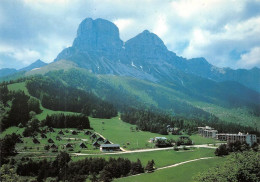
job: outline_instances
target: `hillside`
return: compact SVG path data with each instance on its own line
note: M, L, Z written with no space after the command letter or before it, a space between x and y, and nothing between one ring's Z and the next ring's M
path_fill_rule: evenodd
M177 87L174 85L168 86L143 80L135 79L130 77L126 77L109 75L96 75L85 69L75 67L71 69L49 72L44 75L54 80L58 80L73 88L80 88L88 92L92 92L97 96L115 105L120 110L126 106L146 108L157 108L173 114L177 116L183 116L186 118L198 118L204 120L208 120L214 116L226 122L230 122L239 123L245 126L259 127L258 119L259 119L257 107L259 107L258 102L255 98L259 98L259 94L239 84L225 82L219 83L212 81L206 81L203 79L193 78L189 80L192 77L184 78L188 84L182 87ZM34 71L38 73L45 73L44 68L51 67L47 69L55 68L53 70L66 67L66 65L72 65L74 64L67 61L56 62ZM59 67L53 66L51 65L59 65ZM228 91L232 89L232 93Z

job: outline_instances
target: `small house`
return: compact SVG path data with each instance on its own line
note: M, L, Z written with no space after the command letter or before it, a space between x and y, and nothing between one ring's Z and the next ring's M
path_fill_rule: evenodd
M163 140L164 141L168 139L165 137L155 137L154 141L157 142L157 140Z
M97 136L94 132L91 136L91 138L95 138L93 139L97 138Z
M74 129L72 132L73 135L77 135L78 134Z
M61 140L62 140L60 136L56 136L56 140L60 141Z
M53 149L58 149L58 147L54 144L53 144L49 147Z
M55 130L51 127L48 128L49 132L55 132Z
M54 143L54 142L50 137L48 140L48 143Z
M79 144L80 148L87 148L87 146L82 142L81 144L80 142L80 146Z
M65 133L69 133L69 130L65 130Z
M41 138L47 138L47 137L43 132L41 135Z
M100 149L100 151L105 152L106 152L121 151L120 146L119 144L101 144Z
M93 133L91 131L87 131L86 130L85 135L91 135Z
M108 140L106 140L105 139L104 144L110 144L112 143Z
M36 144L40 144L40 141L38 139L34 138L33 139L33 143Z
M65 148L73 148L73 146L69 143L68 142L65 146Z
M96 140L92 145L95 147L100 147L100 145Z
M64 135L63 131L61 129L58 133L58 134L63 135Z
M98 140L96 141L100 142L104 142L105 139L101 137L100 137L96 139Z

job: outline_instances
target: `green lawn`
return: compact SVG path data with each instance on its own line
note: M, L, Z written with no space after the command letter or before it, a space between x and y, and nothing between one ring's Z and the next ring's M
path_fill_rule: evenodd
M162 135L154 133L141 131L136 131L135 128L136 126L121 121L119 117L114 117L116 118L108 119L102 119L90 118L90 123L92 128L93 127L96 132L100 133L105 137L115 143L119 144L127 150L139 149L146 148L153 148L154 144L148 142L150 138L165 136L167 138L172 139L170 138L177 140L179 137L179 135ZM216 143L220 141L208 138L204 138L198 135L192 135L191 138L194 142L194 144L201 144ZM131 127L134 128L134 131L131 130ZM126 144L129 143L129 145Z
M200 148L195 148L197 149L186 150L182 150L176 151L172 150L156 151L144 152L138 153L120 154L108 155L104 155L90 156L93 157L103 157L107 159L111 157L116 158L120 157L123 158L127 158L132 161L137 161L137 159L140 159L143 165L145 166L149 160L154 160L155 162L155 167L158 168L174 164L185 161L199 158L204 157L214 157L214 149ZM79 157L73 157L73 160L78 160L86 158L82 156L81 156Z
M17 90L25 91L23 92L27 95L29 95L29 93L25 85L25 82L19 82L21 83L17 83L9 84L8 86L8 90L13 91L19 91Z
M188 163L178 166L170 168L160 170L156 171L153 173L147 173L136 176L129 177L117 179L113 180L116 182L190 182L195 181L194 178L199 173L217 165L218 164L222 163L224 160L224 158L212 158L214 159L209 159L196 161Z

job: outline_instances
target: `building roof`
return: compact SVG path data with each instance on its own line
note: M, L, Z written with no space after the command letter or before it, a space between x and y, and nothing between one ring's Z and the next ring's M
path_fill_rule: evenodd
M48 141L50 143L54 143L53 139L49 138Z
M87 147L84 143L80 143L80 147L84 148L88 148Z
M118 144L101 144L101 147L120 147L120 145Z
M72 145L69 143L68 143L64 146L67 148L72 148Z
M96 146L100 146L100 144L96 141L91 145Z
M52 148L59 148L54 144L53 144L49 147Z
M105 139L104 144L110 144L112 143L108 140L106 140Z
M155 137L155 139L159 140L157 139L166 140L168 139L165 137Z

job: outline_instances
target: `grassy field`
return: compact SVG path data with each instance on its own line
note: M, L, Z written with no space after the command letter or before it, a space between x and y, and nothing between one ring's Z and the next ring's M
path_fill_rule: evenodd
M158 168L174 164L185 161L199 158L204 157L213 157L214 155L214 149L198 148L193 148L195 149L187 150L181 150L177 151L171 150L155 151L136 153L121 154L107 155L99 155L95 157L103 157L107 159L111 157L116 158L120 157L123 158L127 158L132 161L137 161L137 159L141 159L140 160L144 166L146 165L148 161L153 159L155 162L155 167ZM73 157L73 160L78 160L86 158L83 156L77 156L79 157ZM92 156L90 157L94 157L96 156Z
M137 149L148 148L153 148L154 144L148 142L150 138L159 137L165 136L167 138L172 139L170 138L177 140L179 137L179 135L162 135L154 133L142 131L136 131L135 128L136 126L124 122L120 120L120 117L114 117L116 118L108 119L102 119L90 118L90 123L92 128L93 127L96 132L100 133L105 137L114 143L120 144L123 147L127 150ZM202 144L215 143L220 141L208 138L204 138L198 135L193 135L190 137L194 142L194 144ZM133 128L134 130L130 129Z
M214 158L212 159L208 159L204 160L196 161L178 166L171 168L164 169L156 171L153 173L146 173L141 175L117 179L113 180L116 182L161 182L159 181L166 182L190 182L195 181L194 177L198 175L198 173L205 171L211 167L213 167L223 162L225 158Z

